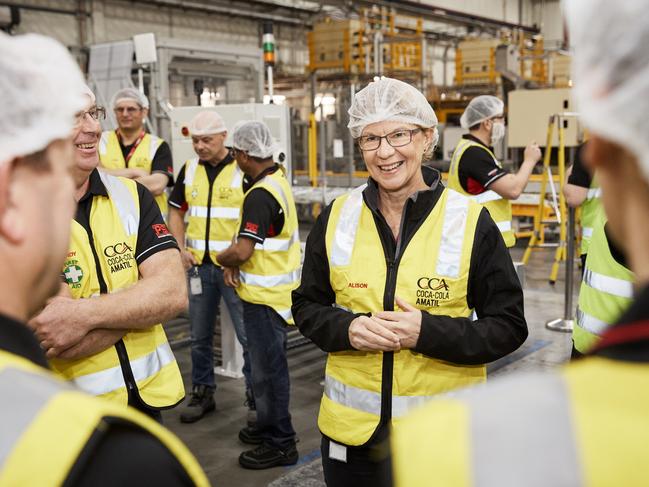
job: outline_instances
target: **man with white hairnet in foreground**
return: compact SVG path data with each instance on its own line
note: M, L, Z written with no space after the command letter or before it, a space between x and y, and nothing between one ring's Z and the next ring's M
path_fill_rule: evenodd
M69 194L77 202L68 254L61 264L62 290L29 324L35 331L54 371L88 393L106 398L123 406L129 405L161 422L161 410L174 407L185 397L184 388L179 368L161 323L176 316L187 307L186 284L177 243L167 228L151 193L142 185L130 179L112 176L97 169L99 162L97 147L101 131L99 121L104 114L103 109L96 106L94 94L86 88L86 106L72 134L75 147L74 188Z
M246 384L246 403L249 409L248 426L253 426L255 421L254 400L251 389L250 366L242 313L242 304L235 291L224 283L222 267L216 262L217 253L228 248L236 233L243 198L242 181L243 174L226 144L227 129L221 116L213 110L206 110L198 113L190 122L189 129L196 158L187 161L180 170L177 182L170 197L169 227L181 247L181 254L189 281L189 308L191 333L192 393L188 404L184 407L180 417L181 421L187 423L198 421L207 413L215 409L214 394L215 389L213 340L216 314L222 297L227 307L236 335L243 348L243 372ZM187 214L188 220L186 232L184 219Z
M145 186L153 194L163 216L166 220L168 209L165 188L173 186L173 164L171 151L169 145L162 139L144 130L144 123L147 117L149 108L149 99L136 88L129 87L118 90L113 96L110 105L115 114L118 126L116 130L102 132L99 149L102 167L110 174L133 179Z
M469 391L452 399L436 401L405 419L392 441L397 486L417 487L422 486L611 486L640 487L648 484L649 402L649 227L646 223L649 213L649 68L649 12L645 3L633 0L568 0L564 5L569 35L574 49L572 72L578 112L591 133L582 155L588 168L597 172L611 237L620 246L636 276L635 300L614 326L604 333L594 351L553 374L523 374L502 379L480 390Z
M458 143L451 160L448 179L448 187L470 198L486 207L499 228L508 247L514 246L516 240L512 225L512 213L510 200L516 200L525 188L535 165L541 158L541 151L536 143L530 143L525 149L523 162L517 174L511 174L504 169L494 154L493 146L503 138L505 134L504 103L495 96L483 95L471 100L460 119L462 128L470 130Z
M240 168L245 174L243 182L244 198L235 242L216 256L217 262L225 268L224 275L225 283L235 288L243 303L243 316L251 365L252 387L257 411L257 426L241 429L239 439L244 443L259 446L240 455L239 462L242 467L250 469L263 469L281 465L294 465L298 459L295 435L289 411L290 383L286 356L287 326L294 323L291 312L291 292L299 284L300 250L297 213L290 186L284 174L284 169L273 161L275 142L268 127L260 121L238 122L232 136L233 153Z
M368 183L335 200L319 216L307 240L301 285L293 294L293 312L300 331L328 354L318 425L323 437L321 449L325 480L328 486L383 486L392 483L387 435L391 427L398 431L403 414L435 395L486 380L486 364L516 350L528 336L523 311L523 294L511 260L497 226L484 208L441 184L439 172L421 163L432 154L437 141L437 117L423 94L409 84L391 78L376 79L355 95L349 113L349 128L359 147L370 175Z
M209 485L196 460L177 438L148 418L125 407L89 396L57 379L47 369L47 362L37 340L24 324L59 289L61 264L66 254L71 220L75 210L73 170L76 156L71 133L75 127L96 116L96 107L89 106L83 79L78 67L64 47L52 39L34 35L11 37L0 33L0 213L0 392L2 400L0 419L0 485L15 486L37 485L42 486L60 485L73 486Z

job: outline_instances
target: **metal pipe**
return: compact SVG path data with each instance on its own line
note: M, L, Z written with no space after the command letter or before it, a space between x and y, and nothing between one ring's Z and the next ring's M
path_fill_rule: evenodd
M254 19L259 20L271 20L278 23L288 24L296 26L311 26L311 22L298 18L291 18L267 13L255 12L248 10L240 10L217 5L212 5L190 1L158 0L132 0L133 3L143 3L150 6L162 6L184 10L190 10L202 12L233 15L234 16Z
M66 15L70 15L74 16L83 15L90 18L91 14L87 12L81 14L77 9L64 9L48 7L38 6L25 5L20 3L10 2L0 2L0 6L15 7L20 9L36 11L59 14Z
M326 124L322 100L319 105L320 115L320 120L318 138L320 152L319 157L320 161L319 162L322 186L322 200L323 204L326 204L326 156Z
M569 207L568 211L567 246L565 292L564 320L570 320L573 318L573 291L574 269L575 243L575 210L573 207Z
M273 68L270 64L267 68L268 87L268 91L270 99L270 104L274 104L273 97Z
M349 130L347 130L348 140L349 153L348 158L348 171L349 169L348 183L349 187L353 187L353 177L355 168L354 159L354 144L355 142ZM355 94L356 90L356 86L354 82L350 83L350 106Z

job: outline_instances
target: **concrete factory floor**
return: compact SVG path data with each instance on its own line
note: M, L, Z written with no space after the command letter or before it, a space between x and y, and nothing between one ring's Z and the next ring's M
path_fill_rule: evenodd
M300 459L297 465L290 467L280 467L262 471L247 471L238 466L238 456L245 449L251 448L238 440L238 430L245 425L244 388L243 380L217 376L216 410L194 424L180 424L178 408L164 413L165 425L177 434L194 453L214 485L245 487L261 486L284 487L292 486L309 487L324 486L320 461L320 436L317 426L317 416L322 389L326 354L309 343L289 350L288 357L291 382L291 412L299 440L298 447ZM526 342L514 353L489 365L489 377L524 370L550 369L566 361L570 354L570 334L547 330L544 325L548 320L562 317L564 306L564 266L560 267L559 278L554 287L549 284L548 278L554 254L553 249L541 249L533 253L525 272L525 311L530 333ZM174 346L187 389L191 388L191 363L188 339L189 332L186 320L177 320L169 334ZM511 249L514 262L521 259L524 248ZM578 290L579 269L575 268L575 290Z

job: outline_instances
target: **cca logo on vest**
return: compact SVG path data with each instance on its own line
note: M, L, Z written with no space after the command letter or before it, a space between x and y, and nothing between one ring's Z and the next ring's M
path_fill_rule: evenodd
M127 252L132 252L132 250L127 243L123 242L124 243L118 243L111 246L104 247L104 255L109 258L114 257L118 255L121 255Z

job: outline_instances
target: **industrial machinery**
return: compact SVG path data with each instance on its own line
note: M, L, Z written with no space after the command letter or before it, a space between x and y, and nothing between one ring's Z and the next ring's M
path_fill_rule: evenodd
M89 84L96 94L99 102L107 107L112 96L118 89L129 86L135 86L134 79L138 80L138 88L147 94L150 101L149 129L166 140L170 139L171 131L169 113L174 107L199 104L203 96L208 104L261 102L264 80L264 66L262 50L221 43L212 43L159 38L153 38L153 34L146 34L147 38L100 44L91 46L88 71ZM110 109L104 129L115 128L115 119Z
M174 164L174 173L178 174L180 168L184 162L196 156L193 150L191 138L188 127L191 120L199 111L212 110L222 116L229 130L225 145L230 145L232 129L237 122L244 120L254 120L261 121L267 124L278 147L273 156L275 162L283 164L288 172L287 176L290 180L292 153L290 114L289 108L285 105L253 103L245 104L232 104L209 107L191 106L172 108L169 112L171 124L171 145Z

